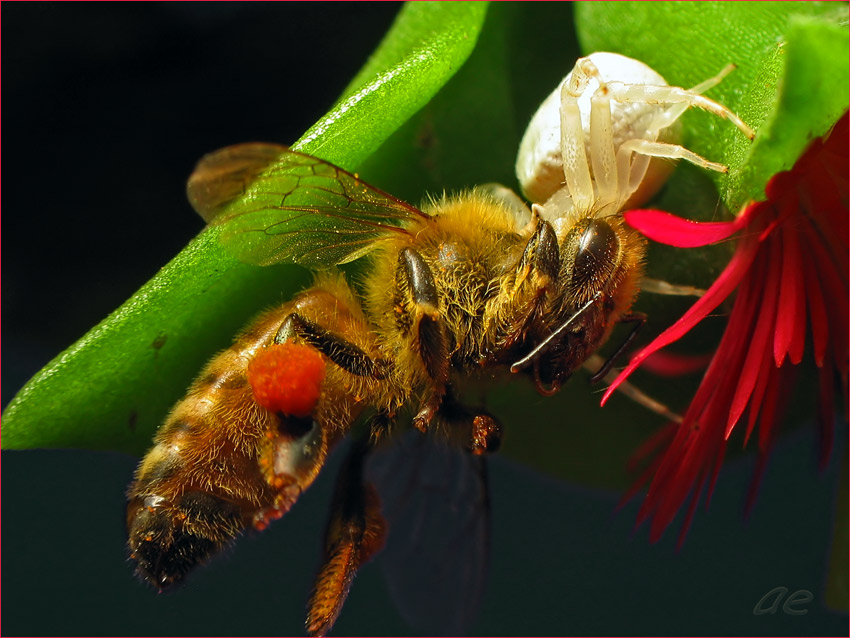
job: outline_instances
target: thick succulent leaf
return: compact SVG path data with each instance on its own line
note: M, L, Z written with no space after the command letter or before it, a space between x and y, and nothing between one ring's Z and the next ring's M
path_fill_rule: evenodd
M532 113L580 55L573 25L572 3L498 3L489 9L474 52L459 70L463 56L452 47L471 46L485 16L480 5L463 3L455 9L417 2L406 7L394 29L333 110L306 134L301 149L353 169L368 181L415 204L426 193L497 181L516 188L513 167L518 142ZM210 232L203 234L134 299L41 373L7 411L4 427L5 447L72 446L142 450L154 427L212 351L227 344L232 334L257 309L290 293L306 280L301 270L283 267L251 268L226 257ZM846 54L843 80L814 75L837 59L825 48L817 65L801 57L794 32L827 43L813 28L843 35L846 52L846 31L833 17L845 6L792 3L699 3L698 9L686 3L617 3L590 3L577 8L583 51L613 50L642 59L660 71L670 82L689 85L702 81L733 60L740 67L708 95L730 105L761 132L767 129L768 113L786 72L804 76L805 81L833 89L828 94L846 108ZM624 461L658 419L618 396L600 414L597 397L579 375L555 399L545 399L523 386L487 395L487 407L504 419L508 433L505 452L548 472L584 482L619 487L629 483ZM685 143L710 159L729 163L733 177L743 175L767 138L750 143L731 125L705 113L687 113ZM659 207L705 220L717 214L717 189L703 171L682 165L662 195ZM690 250L687 258L653 247L651 273L675 282L706 285L726 261L729 253L713 248L706 258ZM639 304L654 319L643 335L648 339L685 310L692 301L643 295ZM418 88L431 77L418 68L431 70L445 81L449 70L458 71L429 102ZM434 59L411 32L419 29L456 57L454 61ZM666 400L671 390L663 381L642 388ZM798 140L782 166L790 166L805 143ZM745 103L756 84L771 89ZM728 202L753 196L738 188ZM613 426L586 427L602 418ZM37 404L50 397L62 397L46 407ZM781 117L796 119L793 111L782 108ZM826 125L810 129L813 136L826 131ZM687 393L678 382L674 399ZM794 13L809 13L809 18L789 19ZM439 22L439 16L454 16L455 22ZM720 178L722 192L733 179ZM122 344L117 362L113 342ZM528 33L535 33L534 46L528 46ZM399 129L381 144L394 125Z
M306 281L298 269L249 267L223 252L217 238L218 228L201 234L127 302L36 375L11 402L3 416L3 448L12 449L39 447L81 447L139 452L149 444L151 433L207 357L228 343L233 334L257 310L284 297ZM353 170L378 147L385 139L423 106L462 65L474 46L488 7L485 3L413 3L405 6L382 44L336 106L304 135L295 147Z

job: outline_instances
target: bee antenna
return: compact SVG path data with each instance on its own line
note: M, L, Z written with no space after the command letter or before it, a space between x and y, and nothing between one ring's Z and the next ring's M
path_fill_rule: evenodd
M512 364L510 369L512 373L516 373L531 364L537 362L540 358L549 348L552 343L564 332L587 310L598 301L602 294L601 291L597 291L592 298L588 301L547 337L536 346L524 357Z

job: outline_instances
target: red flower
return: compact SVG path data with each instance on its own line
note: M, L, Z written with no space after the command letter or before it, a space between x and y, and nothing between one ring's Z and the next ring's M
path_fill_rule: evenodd
M650 355L683 336L737 289L726 330L681 423L664 428L638 452L641 456L665 446L632 490L632 494L651 478L648 492L638 516L638 524L651 517L651 540L657 540L690 495L690 505L679 540L681 544L704 487L709 501L733 429L745 426L744 445L758 427L759 460L749 498L751 504L775 436L785 399L790 393L795 371L803 358L808 328L820 385L818 412L821 434L821 468L829 458L833 437L835 376L841 379L846 407L848 374L848 118L846 113L826 138L815 141L790 171L775 175L765 188L769 200L749 205L735 221L727 223L694 223L657 210L626 211L626 221L652 239L679 247L700 246L722 240L741 230L734 256L715 283L686 314L633 358L607 391L602 402Z

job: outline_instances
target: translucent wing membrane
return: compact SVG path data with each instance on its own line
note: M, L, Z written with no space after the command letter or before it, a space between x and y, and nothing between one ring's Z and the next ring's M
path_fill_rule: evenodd
M277 159L289 151L285 146L268 143L244 143L220 149L201 157L187 183L187 196L191 205L207 223L211 222L234 200L245 193L250 185L262 172Z
M359 180L357 176L320 159L274 144L252 143L225 148L204 157L189 180L187 190L190 201L198 213L212 225L221 227L221 241L230 252L247 263L266 265L284 262L319 268L350 262L366 254L385 240L400 234L413 237L405 222L429 220L428 216L413 206Z
M388 448L374 451L367 462L366 478L377 487L389 532L385 547L379 556L391 595L405 620L424 635L466 635L479 610L489 565L490 537L489 489L485 459L412 430L407 432Z

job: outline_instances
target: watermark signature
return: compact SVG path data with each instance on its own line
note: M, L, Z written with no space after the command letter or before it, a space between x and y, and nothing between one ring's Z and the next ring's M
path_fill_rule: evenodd
M758 601L753 610L753 615L775 614L781 609L783 614L796 616L808 614L808 609L802 608L813 600L813 593L804 589L794 591L786 597L789 592L787 587L780 586L774 588L769 591Z

